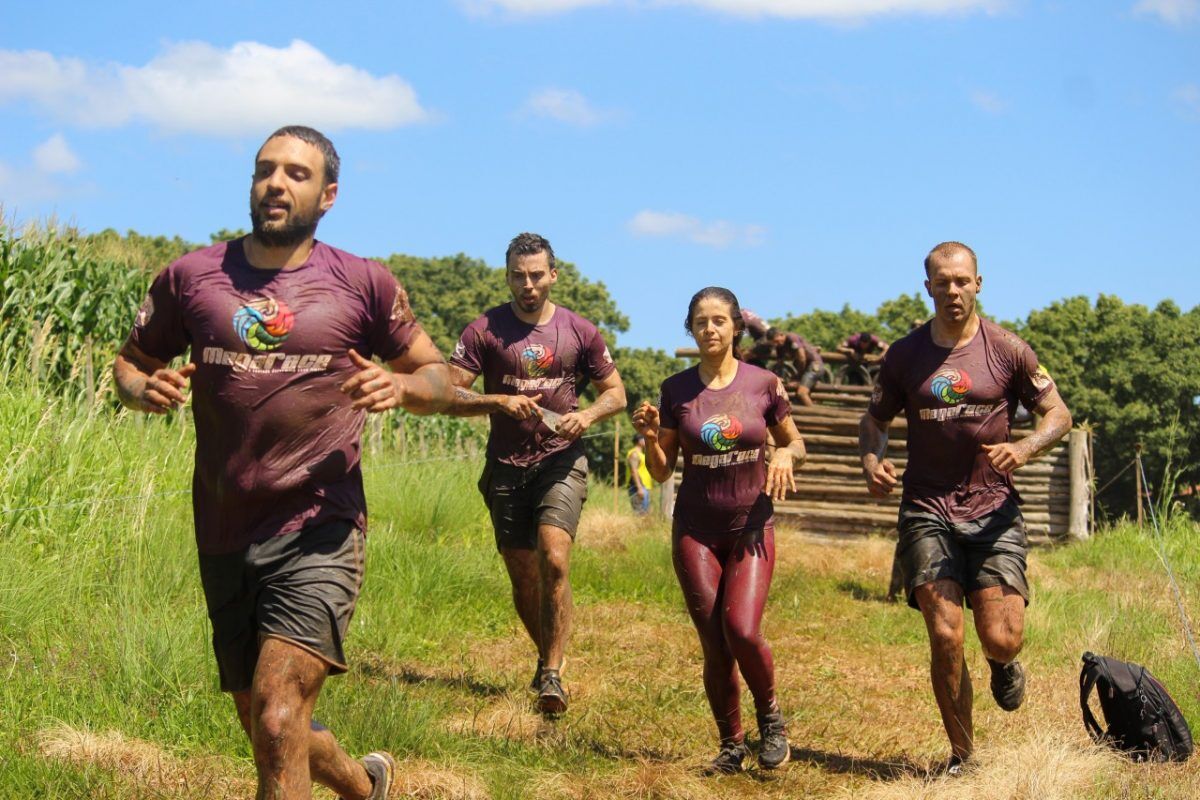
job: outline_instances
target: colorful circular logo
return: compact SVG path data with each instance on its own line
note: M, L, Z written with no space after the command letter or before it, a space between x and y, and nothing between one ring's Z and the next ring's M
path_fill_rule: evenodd
M950 405L956 404L963 400L972 388L972 384L969 376L966 372L955 369L944 369L935 374L931 382L930 388L935 397Z
M553 362L554 355L551 349L541 344L528 344L522 352L522 357L527 374L531 377L544 377L548 372Z
M700 434L702 441L712 449L718 452L725 452L735 447L742 432L742 425L736 418L726 414L718 414L711 417L701 425Z
M279 348L290 333L294 324L294 315L283 302L270 298L263 298L243 305L233 315L233 324L235 331L244 343L255 350L262 351L271 351Z

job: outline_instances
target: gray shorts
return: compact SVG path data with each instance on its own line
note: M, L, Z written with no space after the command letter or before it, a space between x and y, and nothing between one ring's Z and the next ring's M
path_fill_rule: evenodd
M1006 585L1016 590L1028 605L1029 591L1026 575L1026 557L1028 545L1023 519L1016 501L1010 500L997 510L972 521L953 523L908 503L902 504L899 513L897 559L903 574L907 601L912 608L919 608L915 598L915 589L921 585L942 579L951 579L960 585L966 594L988 587Z
M230 554L199 556L200 575L213 632L213 641L222 691L237 692L251 688L262 638L280 638L305 650L327 663L331 675L347 671L343 642L361 588L364 572L364 533L348 520L332 520L292 533L279 535Z
M583 505L586 500L588 467L586 455L581 448L572 448L548 457L529 467L517 467L489 459L478 484L490 513L498 549L537 549L537 529L540 524L552 525L564 530L574 538L577 530Z
M810 390L814 388L821 374L823 367L819 367L814 363L810 362L803 373L799 377L798 381L800 385Z

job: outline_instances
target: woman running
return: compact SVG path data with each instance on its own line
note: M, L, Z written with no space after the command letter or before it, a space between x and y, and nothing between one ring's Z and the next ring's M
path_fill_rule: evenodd
M783 500L788 489L795 490L793 468L804 461L805 449L791 416L789 399L779 378L769 371L738 360L735 346L745 326L736 297L726 288L708 287L697 293L690 302L685 325L700 349L700 363L663 381L658 409L646 402L634 412L634 424L646 439L650 475L661 483L671 475L680 447L684 456L683 476L675 504L672 544L674 566L704 653L704 685L720 736L720 751L708 769L711 774L740 772L747 751L740 719L738 673L739 669L754 697L761 740L759 765L773 770L790 760L783 716L776 700L772 653L761 632L761 620L774 566L773 497ZM768 430L777 447L767 465L765 448Z

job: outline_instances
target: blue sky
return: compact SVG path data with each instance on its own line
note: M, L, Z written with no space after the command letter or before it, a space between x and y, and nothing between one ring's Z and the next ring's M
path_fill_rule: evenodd
M680 321L691 292L709 283L730 286L747 306L768 317L850 304L868 310L901 292L921 291L921 258L939 240L965 240L980 254L985 308L1004 319L1068 295L1109 293L1149 305L1170 297L1187 309L1200 302L1200 0L1037 2L1033 0L432 0L401 3L203 3L15 4L0 28L0 200L7 215L28 221L54 215L90 231L111 227L204 241L215 229L245 227L251 158L262 138L280 123L304 122L328 131L344 158L340 197L320 228L321 239L363 255L466 253L499 265L509 237L525 229L543 233L590 277L605 281L633 325L620 344L671 348L685 344Z

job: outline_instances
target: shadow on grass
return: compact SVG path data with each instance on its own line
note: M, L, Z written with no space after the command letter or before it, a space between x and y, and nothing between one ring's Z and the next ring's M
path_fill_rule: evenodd
M812 749L793 746L791 750L791 761L817 766L828 772L839 774L850 774L880 781L888 781L925 774L926 770L904 757L891 760L884 760L869 758L859 758Z
M465 673L440 674L429 670L408 665L394 664L379 659L363 660L356 668L365 677L404 683L410 685L430 685L467 692L478 697L494 697L506 694L508 688L497 684L486 682Z
M850 579L839 581L836 585L837 590L849 595L855 600L890 604L892 601L888 599L887 595L876 587L866 585L857 580Z

